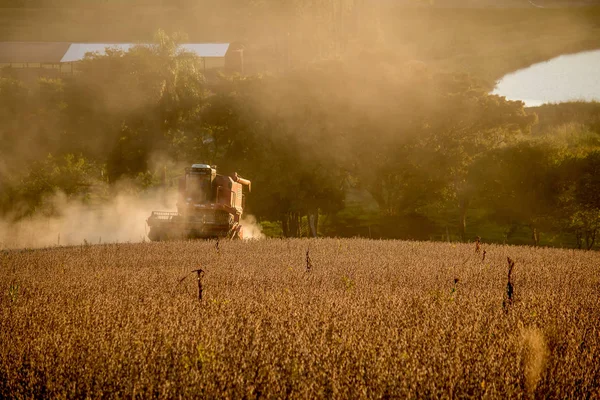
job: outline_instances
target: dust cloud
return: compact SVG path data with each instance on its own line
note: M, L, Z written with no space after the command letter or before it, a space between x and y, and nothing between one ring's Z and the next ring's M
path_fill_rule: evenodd
M48 217L39 215L13 222L0 219L0 249L33 248L89 244L116 243L132 243L148 241L149 228L145 222L153 210L176 211L176 191L170 191L165 194L158 190L142 197L127 193L119 194L105 204L94 206L87 205L77 200L68 200L63 193L56 193L51 200L53 209L60 210L60 216ZM246 215L241 220L245 240L257 240L266 238L254 215Z
M243 238L246 240L254 240L265 239L266 237L262 232L262 227L258 223L256 219L253 215L248 215L241 218L241 223L243 230Z
M107 0L79 13L76 22L71 15L78 8L58 7L3 12L11 26L3 26L4 40L87 42L149 42L158 28L168 32L185 32L190 42L237 42L244 46L244 74L283 74L281 79L272 79L259 94L271 94L251 101L257 107L257 115L284 119L288 131L302 133L295 135L304 146L304 158L347 158L349 137L336 136L326 143L305 132L320 132L326 126L341 132L363 132L354 129L352 115L364 115L370 130L393 139L401 132L417 132L418 122L414 117L413 109L436 102L435 98L413 96L428 81L428 70L472 73L494 81L508 71L549 58L567 48L576 51L592 42L597 32L593 21L577 10L567 14L539 14L539 10L502 8L488 10L434 6L435 2L403 2L411 7L357 0L299 2L244 2L225 0L218 3L201 0L183 0L173 7L160 0L140 0L135 7L124 7L118 0ZM0 220L0 248L76 245L84 243L135 242L147 240L146 220L153 210L175 210L174 201L166 208L160 194L141 197L124 193L103 204L92 207L56 194L53 202L61 217L32 217L12 223ZM17 134L12 128L0 129L0 138L7 151L0 151L0 179L13 176L16 182L27 166L47 154L65 151L58 140L64 127L59 124L55 126L41 118L47 111L41 110L39 124ZM109 94L108 85L97 94L106 101L107 111L124 115L147 107L147 97L123 96L122 90ZM91 149L89 158L102 160L113 151L102 152L118 139L119 129L108 132L95 129L96 119L81 131L91 130L82 146ZM255 219L248 215L242 222L246 236L252 239L264 237ZM303 113L307 102L321 102L322 118L307 118ZM519 16L521 29L506 30L506 25L513 22ZM324 59L329 62L304 74L303 70ZM537 38L534 46L525 46L527 36ZM309 94L295 92L301 85L310 89ZM389 119L389 115L398 116L396 126ZM0 128L10 125L2 120ZM90 79L97 85L95 74ZM72 0L73 6L83 2Z
M139 242L148 240L147 236L148 230L146 220L154 210L166 210L164 204L169 204L168 209L174 209L176 193L172 192L167 193L167 202L161 190L142 197L131 194L122 193L117 195L108 202L98 206L87 205L77 200L67 200L63 193L56 193L51 201L54 208L60 211L60 215L56 217L35 216L15 222L0 221L0 248L22 248L43 247L61 245L73 245L124 242Z

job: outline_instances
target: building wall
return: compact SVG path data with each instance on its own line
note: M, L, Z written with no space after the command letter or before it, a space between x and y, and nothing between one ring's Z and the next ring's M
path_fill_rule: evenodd
M58 64L40 63L0 63L0 69L27 69L56 70L63 73L71 73L71 65L67 63Z
M209 69L213 69L224 68L225 64L225 58L223 57L206 57L202 58L202 64L203 68Z
M68 74L77 73L77 62L73 63L58 63L54 64L42 63L0 63L0 75L5 77L9 76L18 79L29 80L38 77L48 77L57 78ZM200 66L202 72L206 72L209 76L217 71L226 69L226 61L225 57L203 57Z

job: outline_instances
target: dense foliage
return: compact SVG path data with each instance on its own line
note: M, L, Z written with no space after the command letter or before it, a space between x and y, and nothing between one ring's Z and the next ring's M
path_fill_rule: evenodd
M125 397L278 398L597 398L600 394L600 335L598 321L600 279L595 252L485 245L475 254L475 245L346 239L288 240L220 243L218 253L214 242L187 242L106 245L0 252L0 398L121 398ZM514 260L512 301L506 304L507 256ZM201 304L199 300L195 268L203 268ZM306 273L305 253L308 247L312 268Z
M548 121L536 130L537 114L524 110L523 104L488 94L485 84L470 75L445 72L420 62L395 59L375 60L366 65L357 58L323 61L275 74L239 76L203 75L200 60L176 45L181 39L158 32L154 45L135 47L127 52L112 50L105 55L89 54L72 77L25 82L0 77L0 160L0 213L13 221L39 212L50 214L61 211L47 205L54 192L64 193L67 198L95 204L111 196L120 182L129 181L140 191L163 183L165 169L168 180L181 173L182 167L196 161L216 164L224 174L235 170L253 180L255 190L248 199L248 210L262 221L278 222L282 236L303 236L303 215L315 218L322 235L431 239L469 238L487 234L491 240L511 240L515 233L529 231L535 245L547 237L555 243L594 247L600 211L597 176L600 141L595 103L547 107Z

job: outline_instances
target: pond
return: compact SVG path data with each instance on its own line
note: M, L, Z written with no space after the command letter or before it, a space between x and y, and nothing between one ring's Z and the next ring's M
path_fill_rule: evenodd
M503 96L510 100L523 100L526 106L533 107L546 103L556 103L579 100L592 101L600 101L600 50L560 56L545 62L539 63L504 76L498 83L493 93Z

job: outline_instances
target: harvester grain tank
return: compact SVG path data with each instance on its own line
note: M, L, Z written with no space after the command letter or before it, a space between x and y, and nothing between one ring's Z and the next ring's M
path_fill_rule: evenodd
M234 173L229 176L218 174L215 166L203 164L194 164L185 169L185 175L179 179L178 191L177 212L153 211L147 221L150 230L148 235L149 239L155 241L185 238L243 238L241 219L245 203L244 186L251 190L251 182Z

